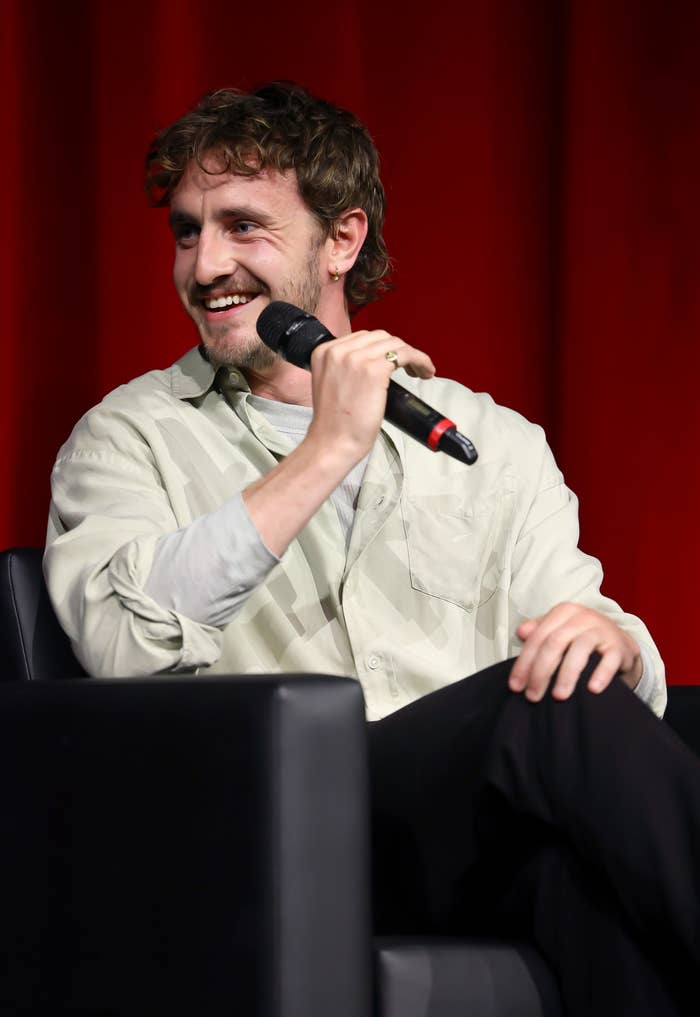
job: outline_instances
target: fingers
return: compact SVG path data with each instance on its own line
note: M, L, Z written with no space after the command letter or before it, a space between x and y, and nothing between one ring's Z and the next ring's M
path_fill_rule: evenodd
M378 330L370 331L364 330L320 344L311 355L313 418L306 438L327 450L330 446L349 468L366 454L377 438L386 410L387 388L396 366L409 367L415 375L425 378L433 377L435 369L430 357L387 332ZM396 354L388 360L387 353Z
M370 367L382 372L383 376L388 379L397 367L404 367L413 377L430 378L435 374L435 367L431 359L427 354L412 347L399 338L383 330L363 330L318 346L312 356L312 367L318 369L329 360L356 368ZM387 360L386 353L396 353L396 359Z
M509 686L515 692L523 691L529 700L536 702L542 698L550 684L553 675L559 668L552 692L554 698L564 700L571 695L590 656L594 652L601 656L589 679L588 688L593 692L600 692L607 687L616 673L633 668L638 650L633 640L608 618L592 609L573 604L560 604L541 618L528 619L518 627L517 633L524 641L524 646L511 671Z
M519 626L518 634L524 641L524 645L511 671L509 685L512 690L517 692L525 691L528 699L537 700L541 698L568 645L565 631L561 631L562 627L571 616L575 614L575 605L559 605L541 618L530 619Z

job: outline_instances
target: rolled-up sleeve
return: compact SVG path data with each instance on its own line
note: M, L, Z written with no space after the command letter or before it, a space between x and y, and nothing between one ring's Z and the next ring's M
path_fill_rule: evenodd
M250 595L267 577L272 568L281 561L265 545L249 515L241 493L227 500L220 508L195 519L186 527L161 538L156 546L151 570L145 589L160 604L204 624L223 627L233 619Z
M175 611L163 607L144 592L156 545L162 535L178 529L178 522L156 469L146 461L108 449L76 448L58 457L52 476L52 498L44 562L45 577L54 609L73 646L74 652L88 673L97 676L133 676L166 671L190 671L216 661L221 653L221 631L214 626L198 623Z
M519 527L513 555L513 571L509 593L512 632L523 618L542 615L555 605L567 601L581 604L594 609L607 616L633 637L643 651L644 674L635 691L658 716L663 714L667 698L663 662L648 630L640 619L624 611L615 601L601 593L603 573L600 561L579 549L578 501L572 491L566 486L546 443L542 442L540 468L533 476L533 488L527 509ZM519 652L521 644L516 641L510 649L515 655Z

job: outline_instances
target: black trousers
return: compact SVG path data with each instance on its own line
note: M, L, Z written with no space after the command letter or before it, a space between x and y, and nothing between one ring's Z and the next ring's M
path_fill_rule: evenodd
M585 684L596 659L592 657L571 699L561 702L548 695L537 705L508 690L509 660L422 698L369 727L373 820L375 925L378 933L484 934L526 938L535 943L558 977L566 1012L574 1017L646 1017L696 1013L700 972L700 761L617 677L603 694L590 694Z

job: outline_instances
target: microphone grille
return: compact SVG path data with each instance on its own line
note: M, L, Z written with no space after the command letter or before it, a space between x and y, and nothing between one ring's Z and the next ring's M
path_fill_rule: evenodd
M297 306L283 301L273 301L263 309L257 320L256 328L260 337L266 345L274 351L277 351L285 334L294 321L301 317L310 317Z

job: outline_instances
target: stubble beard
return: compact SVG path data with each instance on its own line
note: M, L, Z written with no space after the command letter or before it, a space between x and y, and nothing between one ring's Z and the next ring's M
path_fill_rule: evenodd
M200 336L208 360L216 368L223 366L258 372L269 371L281 358L262 342L255 330L235 340L235 345L232 345L227 324L218 325L215 321L206 323L200 330ZM289 281L281 287L274 299L285 301L299 307L308 313L315 314L320 300L321 288L318 269L319 263L319 249L315 248L302 279ZM266 287L263 292L269 293Z

